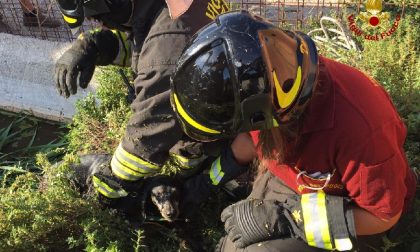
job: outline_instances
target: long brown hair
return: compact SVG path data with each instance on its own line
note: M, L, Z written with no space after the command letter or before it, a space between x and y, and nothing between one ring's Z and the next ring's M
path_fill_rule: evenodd
M303 113L299 114L298 113L290 115L291 119L286 123L279 123L279 126L268 130L260 130L257 148L261 149L262 157L258 165L258 176L264 173L267 169L266 160L276 160L278 164L283 164L296 158L299 153L299 146L302 145L300 134L304 119L307 113L307 107L310 106L311 101L308 101L302 109ZM320 90L322 85L320 83L327 81L331 81L328 72L326 72L324 64L320 61L318 64L318 73L315 81L316 85L313 92L312 100L314 96L321 95L322 91Z
M298 137L299 127L301 125L302 117L297 120L290 122L286 124L282 124L278 127L273 128L268 130L264 130L260 131L258 143L257 147L261 150L262 155L262 159L258 166L258 175L260 175L267 170L267 164L263 161L270 160L276 160L280 164L285 162L293 157L296 151L298 141Z

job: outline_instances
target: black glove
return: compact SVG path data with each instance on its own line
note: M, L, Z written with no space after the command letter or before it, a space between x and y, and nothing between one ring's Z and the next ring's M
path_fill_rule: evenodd
M106 65L112 63L113 59L117 56L119 48L118 45L118 39L108 30L86 33L74 42L72 46L60 57L56 63L54 71L54 79L60 95L66 97L77 92L77 85L84 89L86 88L94 73L95 65Z
M213 193L218 188L210 183L212 182L209 179L209 174L201 173L190 178L185 181L182 187L182 208L190 208L194 206L198 206L206 201Z
M320 192L301 195L290 196L285 202L279 202L271 200L244 200L228 207L222 212L221 218L225 225L225 229L228 234L228 238L234 243L237 248L242 248L251 244L279 237L290 234L293 237L304 240L307 244L311 246L329 250L347 251L355 248L356 240L356 236L352 211L349 205L350 199L343 197L327 195L321 191Z
M290 234L288 221L283 214L283 207L278 201L272 200L247 199L231 205L224 209L221 215L221 219L225 224L225 230L228 234L228 238L233 242L236 248L243 248L255 243L285 236Z
M248 166L240 166L235 160L231 148L229 147L222 151L220 157L213 160L206 160L202 165L207 168L201 173L187 179L183 184L183 193L182 198L183 204L187 206L191 204L198 205L206 201L213 192L222 186L227 182L237 177L247 171Z
M82 40L76 40L70 48L60 57L56 63L54 73L54 78L60 95L67 97L71 94L75 94L77 91L77 84L82 88L86 88L92 77L94 72L97 49L92 41Z

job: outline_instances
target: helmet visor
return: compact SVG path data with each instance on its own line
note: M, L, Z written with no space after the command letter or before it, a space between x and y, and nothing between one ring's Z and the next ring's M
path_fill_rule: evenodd
M224 133L224 129L231 128L235 110L235 100L233 79L230 71L224 43L214 44L205 50L196 57L188 61L180 68L172 79L173 90L177 100L174 105L177 113L181 120L196 131L201 132L206 135L212 134L216 135Z
M300 96L304 78L303 73L306 72L306 68L303 68L303 54L300 40L296 38L293 34L289 35L290 34L276 28L259 31L259 36L262 47L262 53L263 59L267 68L267 73L271 88L272 98L273 102L272 103L276 111L280 116L292 110Z

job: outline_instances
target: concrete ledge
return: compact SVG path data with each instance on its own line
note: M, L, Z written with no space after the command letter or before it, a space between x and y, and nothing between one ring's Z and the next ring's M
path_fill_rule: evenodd
M75 102L79 99L84 97L90 92L94 91L97 85L95 79L90 83L87 89L83 90L79 88L77 94L67 99L60 96L56 90L53 75L54 63L70 45L69 43L53 42L26 37L0 33L0 109L15 112L20 112L29 113L37 117L44 118L49 120L66 122L70 121L75 112Z

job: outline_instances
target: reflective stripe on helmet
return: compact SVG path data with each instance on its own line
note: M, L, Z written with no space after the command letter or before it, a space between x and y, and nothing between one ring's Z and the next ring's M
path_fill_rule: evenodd
M94 175L92 179L94 187L97 191L106 197L111 198L119 198L127 196L128 194L125 190L121 188L117 189L114 189L105 182L101 180L97 177Z
M210 178L212 182L213 185L218 185L222 179L224 175L224 173L222 170L222 168L220 162L220 157L218 157L212 164L212 166L210 170Z
M208 128L205 126L200 124L190 117L183 108L178 99L176 94L174 93L173 95L176 111L188 124L197 129L203 132L214 134L219 134L222 132L212 129Z
M75 24L78 20L75 18L70 17L63 14L62 14L64 19L66 23L71 24Z
M124 150L120 144L114 154L111 163L111 168L113 173L120 178L124 180L135 181L145 176L155 173L159 168L159 166L151 163L133 155Z
M301 66L299 66L297 70L296 77L293 84L292 88L287 92L284 92L277 78L277 74L275 70L273 70L273 77L276 91L277 99L278 102L280 107L284 109L291 105L297 98L299 94L300 87L302 82L302 77Z
M317 193L304 194L301 196L302 214L303 212L304 226L305 234L308 245L315 247L331 250L333 249L333 245L332 240L330 234L328 220L327 216L326 201L326 197L324 191L320 191Z

